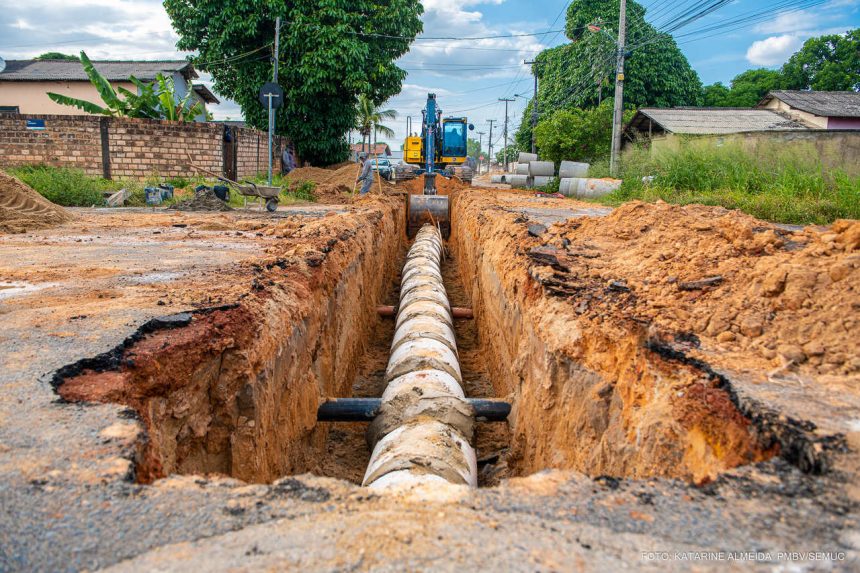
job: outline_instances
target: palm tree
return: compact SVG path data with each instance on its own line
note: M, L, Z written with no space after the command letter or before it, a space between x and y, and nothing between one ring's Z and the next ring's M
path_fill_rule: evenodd
M371 133L379 133L386 137L394 137L394 131L387 126L381 123L383 120L396 119L398 113L394 110L381 110L366 96L363 94L358 97L356 123L355 127L362 136L362 151L366 151L365 141L370 142L370 137Z

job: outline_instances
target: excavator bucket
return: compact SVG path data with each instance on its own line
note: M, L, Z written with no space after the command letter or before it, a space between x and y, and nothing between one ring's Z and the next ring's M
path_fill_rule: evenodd
M436 226L441 230L443 238L447 239L450 235L450 210L449 197L440 195L409 195L407 207L407 233L410 238L414 237L420 228L426 223Z

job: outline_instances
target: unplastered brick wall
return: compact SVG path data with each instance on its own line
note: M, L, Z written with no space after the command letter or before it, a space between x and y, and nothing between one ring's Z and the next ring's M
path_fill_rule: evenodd
M41 163L57 166L64 166L80 168L92 175L102 175L101 142L99 118L89 117L56 115L30 116L0 114L0 166L12 166ZM40 121L44 121L44 130L35 128ZM33 120L32 128L27 127L28 119Z
M225 141L225 126L217 123L191 123L93 116L37 115L0 114L0 167L34 164L79 168L89 174L112 178L144 179L153 176L169 177L197 175L198 171L192 164L218 174L227 174L230 161L235 161L237 178L247 178L267 169L267 134L248 128L232 128L236 148L231 150ZM280 171L279 151L286 144L283 138L276 138L273 143L275 160L272 165L276 173Z

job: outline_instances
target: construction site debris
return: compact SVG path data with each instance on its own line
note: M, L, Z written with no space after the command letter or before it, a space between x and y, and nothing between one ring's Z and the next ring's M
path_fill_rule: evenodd
M190 199L176 203L168 208L170 209L184 211L207 211L211 212L224 211L230 211L232 208L216 196L215 192L210 188L204 188L196 191L194 197Z

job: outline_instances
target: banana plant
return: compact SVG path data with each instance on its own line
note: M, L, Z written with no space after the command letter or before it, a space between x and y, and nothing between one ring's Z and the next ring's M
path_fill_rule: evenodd
M156 94L163 119L174 121L194 121L196 117L204 113L205 109L202 103L198 101L191 105L189 105L192 95L191 91L187 92L181 99L177 99L175 83L173 77L164 75L160 73L156 75L156 81L158 88Z
M138 94L120 86L115 90L110 83L94 66L83 50L81 51L81 62L85 72L102 99L103 105L51 92L47 94L50 99L60 104L75 107L91 114L136 118L163 119L178 121L194 121L197 116L203 113L204 108L201 102L190 105L191 91L177 101L175 85L173 78L159 73L156 77L156 85L144 82L133 76L128 79L137 88Z

